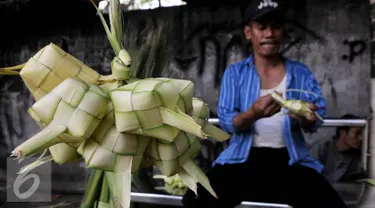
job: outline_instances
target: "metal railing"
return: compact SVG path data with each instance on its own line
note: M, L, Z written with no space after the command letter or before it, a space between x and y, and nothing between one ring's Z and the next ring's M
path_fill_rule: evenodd
M137 193L133 192L132 194L131 192L131 202L135 202L142 203L158 205L173 206L181 207L182 205L182 201L181 203L182 197L180 196L176 196L157 194L141 193ZM236 207L237 208L242 208L254 206L261 207L270 207L287 208L291 208L291 206L287 205L270 203L250 202L242 202L241 204Z
M348 126L352 126L361 127L365 127L367 123L367 120L363 119L324 119L324 121L322 125L322 127L329 127ZM209 118L209 123L216 125L220 124L219 123L219 119L217 118Z
M369 135L368 120L364 119L325 119L321 127L336 127L341 126L360 127L364 127L363 149L362 160L365 171L367 170L366 163L367 165L367 157L371 156L368 151L368 139ZM182 205L182 197L178 196L165 195L161 194L139 193L134 193L134 191L131 195L131 202L140 203L152 204L159 205L165 205L181 207ZM291 206L283 204L271 203L252 202L244 201L239 205L235 208L264 207L271 207L286 208L290 208ZM216 125L220 124L218 118L209 118L209 123ZM364 192L364 185L362 187L359 199L363 196ZM359 201L351 201L347 204L357 204Z

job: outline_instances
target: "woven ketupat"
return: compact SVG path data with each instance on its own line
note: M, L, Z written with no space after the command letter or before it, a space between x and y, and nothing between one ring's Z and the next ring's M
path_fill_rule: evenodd
M42 48L38 53L31 57L25 65L20 72L20 75L24 81L25 84L28 88L36 100L38 100L42 97L49 93L52 89L58 85L64 80L70 77L75 77L86 82L92 83L96 83L100 76L96 71L87 66L77 59L64 51L52 43Z
M49 149L50 153L55 163L56 162L58 164L63 164L65 163L77 161L82 159L81 155L77 153L77 149L76 151L77 145L78 143L59 143L49 147ZM65 138L63 137L58 137L58 139L62 140L64 140L60 138Z
M69 77L75 77L89 83L97 83L97 81L101 76L94 70L86 66L80 61L52 43L51 43L40 50L32 57L28 61L23 67L20 72L21 77L35 99L37 101L47 94L64 80ZM80 159L79 154L74 154L76 147L67 144L59 143L49 148L51 154L55 162L60 164ZM58 137L61 141L66 139Z
M193 118L181 111L177 106L178 101L180 98L179 92L174 85L164 81L150 78L137 81L118 88L109 92L110 97L114 104L116 125L117 130L121 132L125 132L154 137L170 142L172 142L181 130L202 138L208 137L203 132L200 126L194 122Z
M179 131L179 132L173 141L169 143L161 140L153 140L149 146L148 153L154 164L159 168L163 175L168 176L172 176L178 173L180 169L187 161L192 159L196 157L199 153L201 148L201 144L199 138L191 134L187 133L183 131ZM214 133L218 136L216 138L223 139L223 140L228 139L229 135L216 127L215 127L208 123L209 109L207 105L201 100L197 98L192 98L192 104L191 113L196 123L200 125L205 131L205 129L209 131L209 133Z
M196 157L200 151L201 147L200 141L195 138L197 137L188 134L182 131L178 135L173 142L169 143L163 142L160 140L152 140L148 148L147 152L150 157L152 161L160 170L163 175L168 176L172 176L178 173L183 165L189 160Z
M216 197L216 194L210 185L209 180L200 168L196 166L193 160L199 153L201 149L201 144L199 139L197 136L181 131L180 131L174 140L169 143L162 140L152 140L148 148L147 152L150 157L153 164L157 166L163 175L168 176L173 176L177 174L189 187L189 188L195 192L197 191L197 187L196 183L198 182L209 191L212 195ZM204 102L197 98L193 98L191 112L192 116L202 127L210 125L208 122L209 110ZM230 136L218 128L215 127L209 131L216 133L222 139L227 138Z
M158 140L152 143L150 147L149 154L152 159L154 164L158 166L162 173L166 176L172 176L178 173L180 167L181 167L189 160L191 160L196 157L199 153L201 149L201 144L199 138L191 134L187 133L181 130L173 142L169 143L162 142ZM197 123L198 124L203 127L209 125L208 122L209 110L206 104L201 100L197 98L192 98L192 105L191 112L192 116ZM218 133L228 137L226 133L218 129Z
M174 89L178 92L179 96L177 101L177 105L178 109L185 113L190 115L192 110L192 101L194 93L194 84L192 81L188 80L179 79L163 78L155 78L155 79L163 81L169 84L173 85Z
M309 106L308 102L304 100L287 100L278 94L282 92L274 92L270 94L274 101L275 101L283 107L292 113L296 115L298 115L307 119L307 120L311 120L313 117L314 114L319 120L323 122L324 120L316 111L312 111ZM285 92L294 91L301 92L314 95L318 97L320 96L312 92L298 89L288 89L283 91Z
M63 142L68 143L72 143L81 142L86 139L89 138L98 126L105 115L108 107L108 99L102 90L98 87L94 85L89 86L81 81L74 78L67 78L60 84L34 104L29 110L31 117L40 124L46 127L43 130L33 137L29 139L15 149L13 154L20 156L20 155L25 156L36 153L54 144ZM41 144L41 139L46 142L41 146L36 144ZM25 146L29 148L22 148Z
M100 124L92 135L90 139L84 141L80 146L77 151L82 155L85 160L86 167L91 168L108 171L112 171L116 172L122 170L116 170L116 163L118 163L122 160L128 160L128 157L132 157L132 173L136 173L138 171L141 164L146 147L150 141L149 137L140 135L123 133L117 131L115 124L113 106L111 102L109 102L108 107L109 107L105 116Z
M209 123L208 119L209 119L210 115L210 111L208 105L202 100L198 98L193 98L192 100L192 104L193 108L192 115L194 121L202 127L204 133L208 135L214 139L220 142L227 140L227 139L231 136L219 128Z

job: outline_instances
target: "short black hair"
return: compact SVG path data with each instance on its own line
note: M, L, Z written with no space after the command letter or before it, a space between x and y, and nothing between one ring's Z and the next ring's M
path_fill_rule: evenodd
M337 139L339 137L341 129L342 130L344 130L346 132L350 131L348 130L354 127L348 126L340 126L336 128L336 133L334 137L334 139ZM358 119L361 117L351 114L344 114L344 115L339 118L341 119Z

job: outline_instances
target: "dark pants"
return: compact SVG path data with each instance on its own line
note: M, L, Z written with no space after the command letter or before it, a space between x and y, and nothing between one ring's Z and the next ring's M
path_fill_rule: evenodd
M185 208L206 208L210 207L221 208L232 208L244 201L275 203L287 204L295 208L347 208L341 198L323 176L313 169L299 165L288 166L289 156L286 148L282 149L260 148L252 148L251 153L247 161L241 164L217 165L207 174L210 180L211 185L218 197L217 200L201 186L198 186L198 197L190 189L185 195L182 202Z

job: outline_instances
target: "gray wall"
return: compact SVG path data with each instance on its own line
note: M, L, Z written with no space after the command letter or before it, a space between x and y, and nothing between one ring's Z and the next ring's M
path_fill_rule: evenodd
M288 23L288 35L283 51L286 56L303 62L311 68L322 87L327 103L328 117L337 117L345 113L352 113L362 116L369 115L370 65L369 40L369 25L370 21L368 0L342 0L328 1L306 0L297 2L292 8L288 16L293 20ZM196 97L202 97L210 105L214 117L220 88L220 78L226 66L246 57L249 51L240 26L242 6L234 6L207 8L188 8L184 7L164 9L150 12L131 12L125 16L126 24L131 26L130 37L140 37L147 22L157 19L167 22L169 27L168 47L168 70L164 71L165 76L194 80L196 87ZM6 37L0 39L0 66L10 66L25 62L37 51L50 42L60 44L71 54L93 68L103 73L109 73L113 53L100 22L90 4L80 3L74 8L66 7L67 4L53 5L60 10L48 11L51 6L34 3L27 6L21 6L16 9L0 9L0 22L2 33ZM2 158L7 157L12 149L40 130L27 113L27 109L34 101L19 77L0 77L0 154ZM333 129L321 129L318 134L306 135L310 142L319 139L328 139L333 133ZM57 169L73 174L77 167L73 165L65 165ZM44 18L52 19L55 24L48 24ZM222 150L215 147L218 153Z

